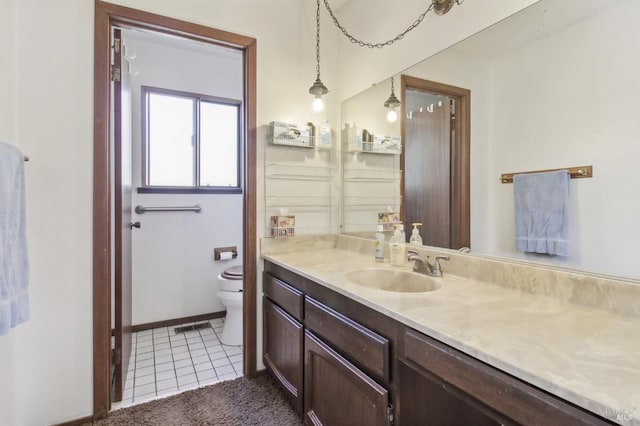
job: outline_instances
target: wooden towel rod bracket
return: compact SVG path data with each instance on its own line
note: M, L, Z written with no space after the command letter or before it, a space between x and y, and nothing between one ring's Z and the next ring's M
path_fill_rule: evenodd
M508 183L513 183L513 179L514 175L521 174L526 174L547 172L563 170L567 170L569 172L571 179L582 178L589 178L593 177L593 168L590 164L589 166L584 166L564 168L533 171L522 172L516 173L505 173L501 175L500 179L503 184Z

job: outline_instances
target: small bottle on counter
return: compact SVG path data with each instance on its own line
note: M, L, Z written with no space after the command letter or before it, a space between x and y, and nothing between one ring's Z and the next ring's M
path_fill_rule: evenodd
M384 250L385 236L383 232L383 225L378 223L377 227L377 231L375 235L375 260L378 262L384 262Z
M401 237L400 228L397 224L394 234L391 238L389 242L390 248L390 261L391 265L396 266L404 266L405 262L404 256L406 255L406 242L402 241Z

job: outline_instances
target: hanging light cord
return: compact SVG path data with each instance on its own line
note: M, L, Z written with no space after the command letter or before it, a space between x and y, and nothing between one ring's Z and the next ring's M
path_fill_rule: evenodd
M320 0L317 0L316 22L316 26L317 30L316 33L316 54L317 66L316 64L317 78L319 81L320 77Z
M419 25L421 24L425 17L435 6L433 1L430 1L429 6L424 12L420 14L418 18L402 32L395 37L384 42L374 43L365 42L356 38L352 35L341 25L330 6L328 0L323 0L326 8L336 26L352 43L357 44L361 47L376 48L382 48L390 45L404 38L404 36ZM456 4L461 5L465 0L455 0ZM319 0L317 0L318 4L319 9ZM319 11L318 13L318 21L319 19ZM318 29L319 27L319 21L318 22Z

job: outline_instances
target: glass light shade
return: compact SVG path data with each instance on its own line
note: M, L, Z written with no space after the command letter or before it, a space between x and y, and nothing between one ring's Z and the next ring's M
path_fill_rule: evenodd
M312 103L312 108L314 112L319 112L323 111L324 107L324 103L321 97L320 96L316 96L318 97L315 97Z
M387 120L390 122L395 122L397 119L397 113L394 109L390 109L387 113Z

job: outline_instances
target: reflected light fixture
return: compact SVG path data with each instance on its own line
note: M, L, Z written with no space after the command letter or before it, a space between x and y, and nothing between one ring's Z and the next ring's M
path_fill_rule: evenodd
M317 62L316 68L317 76L316 80L309 90L310 94L314 95L312 106L313 111L318 112L322 111L324 108L324 104L321 96L327 94L329 91L325 85L322 82L320 78L320 0L317 0L316 21L316 64Z
M394 110L401 105L401 103L394 93L394 79L395 78L391 77L391 93L388 99L384 102L384 107L390 109L387 113L387 120L390 122L395 122L397 119L397 112Z

